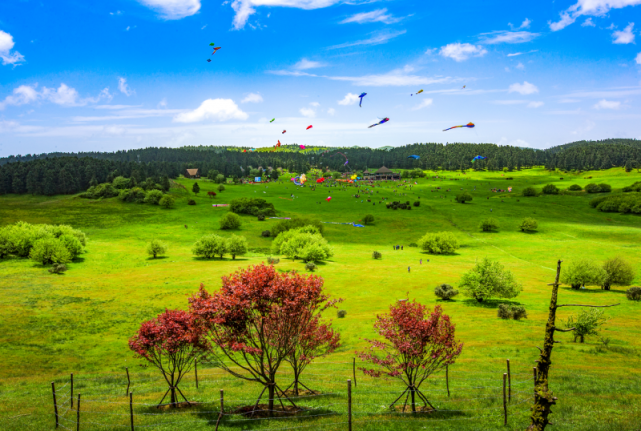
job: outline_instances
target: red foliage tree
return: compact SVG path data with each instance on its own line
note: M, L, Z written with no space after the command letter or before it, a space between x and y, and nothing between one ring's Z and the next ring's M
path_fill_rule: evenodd
M175 407L177 401L176 390L178 390L188 404L189 402L178 387L183 376L192 369L195 361L209 351L209 345L202 327L194 324L194 318L190 313L180 310L167 310L156 318L143 323L135 336L129 340L129 348L136 353L138 357L144 358L158 368L162 373L169 387L159 404L165 399L167 393L171 392L171 405Z
M200 291L189 300L192 312L207 329L209 339L216 347L210 354L227 372L236 377L262 384L264 388L256 402L255 409L266 389L269 394L269 416L273 415L274 399L277 394L282 405L281 395L288 398L276 382L276 374L280 366L296 347L309 319L336 302L323 293L323 279L314 275L305 276L294 273L279 274L273 267L260 264L222 278L222 290L209 294L201 283Z
M216 196L216 193L212 191L210 191L206 194L211 198L212 198Z
M415 302L403 301L391 306L389 315L378 316L373 328L387 341L367 340L370 344L370 350L358 353L360 358L379 367L375 369L359 368L367 375L375 377L386 375L400 379L406 386L406 390L389 406L391 407L407 392L403 412L407 404L407 399L411 395L412 412L416 412L415 398L416 394L427 404L434 408L419 388L430 375L448 365L453 364L462 351L463 344L455 339L455 326L450 321L449 316L443 314L440 306L436 306L431 315L426 306Z

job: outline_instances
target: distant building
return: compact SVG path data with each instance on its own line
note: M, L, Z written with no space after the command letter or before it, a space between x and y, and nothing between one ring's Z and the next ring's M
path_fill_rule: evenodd
M400 174L394 172L384 166L379 169L373 173L364 173L364 180L395 180L400 179Z
M185 176L187 178L193 179L198 178L200 178L199 171L199 169L186 169Z

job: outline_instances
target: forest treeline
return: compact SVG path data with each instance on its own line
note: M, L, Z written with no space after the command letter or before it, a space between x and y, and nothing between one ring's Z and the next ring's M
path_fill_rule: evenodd
M375 149L363 147L335 148L312 147L302 150L296 145L282 147L277 151L267 148L251 151L247 148L212 146L169 148L149 148L112 152L50 153L37 155L13 156L0 159L0 194L21 193L52 195L57 194L72 194L87 190L90 185L107 182L118 176L133 178L139 183L151 178L158 184L163 177L176 178L188 168L198 168L204 176L213 169L228 177L241 177L249 174L251 168L282 168L294 172L305 172L313 167L335 171L375 170L383 166L394 169L463 170L467 169L508 170L526 169L535 166L545 166L549 169L578 170L604 169L616 167L636 168L641 161L641 140L613 139L602 141L581 141L544 150L489 144L452 143L447 145L433 143L409 145L385 149ZM487 157L472 164L471 159L478 155ZM413 155L420 156L418 160L408 157Z

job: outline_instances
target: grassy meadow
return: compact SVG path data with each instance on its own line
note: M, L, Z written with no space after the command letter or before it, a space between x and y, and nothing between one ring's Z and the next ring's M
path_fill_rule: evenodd
M188 398L204 402L186 412L161 412L149 405L158 401L166 389L158 373L133 357L126 343L143 321L154 317L166 308L187 308L187 298L202 284L215 291L220 285L220 277L246 266L265 261L272 239L260 236L278 220L259 221L246 215L239 231L220 231L218 221L228 209L211 207L238 197L261 197L275 204L279 218L303 214L328 222L358 222L366 213L375 216L375 224L363 228L327 223L325 236L336 251L334 258L318 265L316 273L324 278L327 293L344 299L345 319L332 318L344 345L334 354L309 367L309 382L327 395L300 399L301 405L315 408L309 418L243 421L241 416L224 417L220 430L271 429L346 429L345 379L351 378L351 363L355 351L365 347L364 338L372 338L374 317L399 299L408 297L433 307L439 303L450 316L465 347L457 363L450 370L452 396L448 399L442 374L424 387L446 411L413 417L383 410L402 392L396 382L367 378L357 371L358 386L354 390L355 430L445 429L450 430L525 429L532 391L532 365L542 344L556 262L586 258L600 261L621 255L638 269L634 285L641 285L641 217L631 214L601 213L587 205L593 195L578 193L523 198L521 190L553 183L563 190L572 184L609 183L616 191L641 179L641 174L618 169L572 174L534 169L507 173L430 171L424 179L356 186L299 188L283 176L280 182L258 185L228 185L220 194L212 181L197 180L201 190L197 197L190 191L194 180L178 179L186 189L171 188L177 199L176 208L169 210L111 199L93 201L71 196L0 195L0 225L17 222L68 224L85 232L89 238L85 252L63 275L53 275L31 260L12 258L0 261L0 393L0 416L5 430L52 429L54 424L50 381L63 388L72 372L76 374L76 391L88 400L82 406L83 429L114 430L129 427L125 366L132 373L137 425L160 430L183 429L204 430L216 425L219 388L224 390L230 406L250 405L262 388L233 379L215 368L199 367L200 384L197 390L191 377L182 388ZM623 286L605 292L595 285L576 292L565 285L559 292L559 303L621 304L605 310L610 320L601 334L612 339L608 349L592 336L583 344L573 344L571 334L557 334L549 385L559 399L552 418L556 430L638 430L641 423L641 304L626 300ZM479 304L461 294L445 303L434 296L434 287L441 282L456 286L462 274L483 257L499 260L523 285L522 294L511 300L495 300ZM191 255L191 247L200 236L213 232L223 236L238 234L247 237L251 253L235 258L204 260ZM410 245L428 232L451 231L462 245L455 255L429 255ZM513 396L507 428L502 425L502 377L508 357L512 366ZM529 316L523 321L502 320L496 316L498 303L522 304ZM144 250L153 237L169 244L167 257L151 260ZM379 200L415 202L420 197L421 205L410 210L389 210ZM525 216L538 219L537 233L521 233L517 226ZM491 216L501 224L498 232L480 232L478 222ZM281 258L278 269L305 271L304 263ZM475 198L468 204L458 204L453 197L463 189ZM63 427L75 429L75 415L67 410ZM556 318L564 319L581 309L561 308ZM492 193L490 189L514 187L512 193ZM371 259L373 250L382 252L382 260ZM209 190L218 192L214 199L206 197ZM187 199L196 199L196 206L187 205Z

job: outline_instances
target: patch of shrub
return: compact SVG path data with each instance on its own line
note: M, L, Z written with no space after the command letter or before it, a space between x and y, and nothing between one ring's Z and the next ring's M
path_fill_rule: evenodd
M465 192L458 194L456 197L456 201L463 204L465 203L473 200L473 198L471 194L467 192Z
M372 258L375 259L380 259L382 258L382 254L381 253L377 251L373 251L372 254Z
M269 203L265 199L257 198L238 198L230 201L230 211L237 214L246 214L256 216L260 213L264 214L266 216L275 216L276 212L273 204Z
M49 237L36 240L33 245L29 254L30 259L45 265L55 263L67 263L72 260L72 256L63 243L55 238Z
M437 233L429 233L422 237L418 242L419 247L424 251L433 254L451 254L455 252L455 250L459 248L459 244L455 236L450 232L441 232Z
M305 266L306 270L313 272L317 267L317 265L315 263L311 262L307 262Z
M523 232L527 232L536 231L538 227L538 223L535 219L530 217L525 217L521 222L519 226L520 230Z
M271 232L268 230L266 230L261 233L261 236L265 237L269 237L271 236Z
M66 265L63 263L59 263L61 264L55 264L51 267L53 268L48 269L48 272L55 274L59 274L65 272L67 269Z
M411 243L410 244L409 242L408 247L418 247L418 244L413 242Z
M626 295L627 299L635 301L641 301L641 288L639 287L631 287L626 291Z
M119 190L127 189L131 187L131 179L126 178L122 176L117 176L112 182L113 187Z
M419 207L420 205L420 201L415 201L413 204L414 207Z
M635 194L616 194L609 196L602 196L594 198L589 202L590 206L602 212L618 212L625 213L630 212L634 214L641 214L641 194Z
M368 225L373 223L374 221L375 220L373 215L369 214L363 216L362 221L363 224Z
M79 195L82 198L93 199L108 198L117 197L119 194L119 190L114 187L111 183L105 183L90 187L87 191Z
M316 228L317 232L323 235L324 231L324 225L318 220L306 217L295 216L288 220L281 220L273 226L271 230L272 236L277 237L281 233L286 231L303 227L308 226L312 226Z
M482 220L479 225L479 229L480 229L485 232L489 232L498 230L499 229L499 225L497 220L493 218L489 218Z
M527 313L525 307L509 304L499 304L497 312L498 317L504 319L510 319L519 320L523 318L527 318Z
M217 187L217 189L220 193L221 192L225 191L225 186L221 184Z
M598 185L599 187L599 192L602 193L607 193L611 192L612 188L610 185L603 183L602 183Z
M620 257L613 257L615 258L607 259L603 264L603 270L605 271L606 275L605 279L603 283L603 288L609 291L612 285L627 286L634 280L635 274L634 267L626 261Z
M449 300L455 296L459 294L458 290L454 289L451 285L447 284L441 284L437 286L436 285L434 292L436 296L444 300Z
M159 240L155 239L154 239L148 244L147 249L147 253L155 259L156 258L165 254L167 250L167 245L163 242Z
M268 264L273 265L279 264L280 260L281 259L269 256L267 259Z
M263 213L257 215L257 220L260 221L264 221L266 217L264 216L266 215L262 214Z
M150 204L154 205L158 205L163 196L163 195L162 191L158 190L152 190L148 192L147 193L144 202Z
M641 192L641 182L636 182L630 186L627 186L622 189L623 192Z
M346 310L338 310L337 313L337 317L340 318L344 318L346 315Z
M533 187L529 186L524 189L522 193L524 197L532 197L537 195L536 189Z
M580 185L576 184L575 184L568 186L567 190L572 191L582 191L583 189Z
M159 204L162 208L169 209L174 208L175 206L175 199L173 196L169 195L164 195L160 201L159 200Z
M192 248L192 253L195 255L204 257L210 259L218 255L222 258L226 251L226 243L225 239L217 235L213 234L209 234L202 237L196 242Z
M611 192L611 186L607 184L602 183L600 184L592 183L587 185L586 184L585 190L586 192L591 193L607 193Z
M124 202L128 202L130 203L134 202L139 203L143 203L146 197L146 193L141 187L136 187L131 189L124 189L119 192L118 198Z
M222 230L237 229L242 225L242 221L238 215L232 212L228 212L220 219L219 223Z
M543 193L551 195L552 194L558 194L559 192L559 190L557 186L553 184L549 184L545 186L544 186L542 190Z
M195 200L191 199L188 201L188 205L196 205L196 204Z

